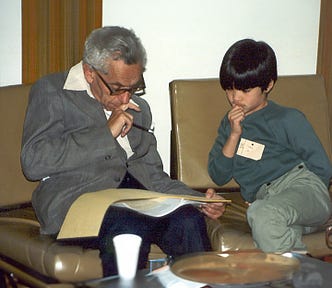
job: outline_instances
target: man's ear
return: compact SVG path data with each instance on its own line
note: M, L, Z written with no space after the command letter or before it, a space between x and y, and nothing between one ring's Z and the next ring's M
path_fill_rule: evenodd
M271 80L268 85L266 89L263 91L267 94L271 91L274 86L274 83L276 83L272 80Z
M90 84L94 81L94 77L93 70L88 64L84 63L83 64L83 70L86 81Z

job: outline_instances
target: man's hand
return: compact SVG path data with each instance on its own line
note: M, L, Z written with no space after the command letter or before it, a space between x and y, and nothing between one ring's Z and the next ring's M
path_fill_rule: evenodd
M123 138L130 130L132 126L133 122L133 116L127 112L125 111L128 109L132 109L136 111L141 111L139 107L133 103L130 102L126 104L122 104L119 108L113 110L111 116L108 121L108 126L114 138L117 138L120 134Z
M210 218L215 220L219 218L224 213L225 209L225 203L209 203L202 205L202 207L201 208L203 213ZM208 188L205 194L207 199L225 199L219 195L217 195L214 189L210 188Z

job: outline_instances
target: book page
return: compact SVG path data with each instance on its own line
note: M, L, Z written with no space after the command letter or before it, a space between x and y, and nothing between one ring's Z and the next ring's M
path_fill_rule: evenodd
M115 203L115 205L129 205L132 209L151 216L160 217L160 215L165 215L176 209L185 203L182 199L201 203L214 202L230 202L230 200L208 199L204 197L185 195L175 195L137 189L108 189L95 192L86 193L82 195L73 203L68 212L58 235L56 239L65 239L83 237L94 237L98 236L99 230L105 214L109 206ZM169 201L164 201L168 199L172 199ZM122 202L125 204L118 204ZM162 212L157 209L163 210Z
M189 204L196 206L202 205L206 203L201 201L186 200L182 198L151 198L153 199L136 200L122 201L112 204L112 206L122 207L134 210L143 214L148 215L154 217L161 217L166 215L176 210L181 206Z

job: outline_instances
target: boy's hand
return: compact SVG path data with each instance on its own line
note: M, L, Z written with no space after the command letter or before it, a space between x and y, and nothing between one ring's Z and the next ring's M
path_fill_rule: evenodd
M230 120L231 130L232 130L231 133L235 135L241 135L242 133L242 128L241 123L244 119L245 118L245 114L243 108L239 106L235 105L233 105L233 108L229 111L228 116L229 122Z
M235 151L238 143L240 139L242 132L242 128L241 123L244 119L245 117L245 113L242 107L238 106L235 104L233 104L233 108L229 111L228 116L231 128L231 132L225 144L222 149L222 152L226 157L231 158L235 155Z

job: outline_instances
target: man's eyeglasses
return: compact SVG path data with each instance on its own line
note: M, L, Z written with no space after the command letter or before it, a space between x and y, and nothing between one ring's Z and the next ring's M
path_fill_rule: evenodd
M142 74L140 84L138 87L125 88L113 89L105 80L95 68L93 68L99 78L107 88L108 89L111 96L116 96L127 92L131 95L136 94L134 95L141 96L145 94L145 87L146 89L145 82Z

